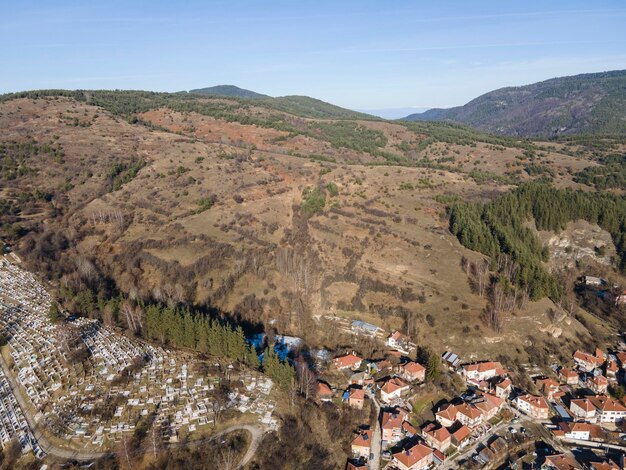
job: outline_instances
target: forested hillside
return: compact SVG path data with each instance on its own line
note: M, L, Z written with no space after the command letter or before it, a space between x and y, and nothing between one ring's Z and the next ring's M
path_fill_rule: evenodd
M529 183L489 203L474 205L456 202L450 209L450 229L464 246L495 258L502 254L510 255L520 266L513 279L518 286L529 290L532 300L547 296L557 299L562 295L563 286L546 272L541 263L547 261L548 254L526 222L532 219L539 230L562 231L568 222L581 219L600 226L612 235L620 260L618 264L621 270L626 269L626 202L622 196L557 189L545 184Z
M189 90L189 93L206 95L230 97L249 98L254 98L269 97L267 96L250 90L244 89L231 85L220 85L209 87Z
M527 137L551 137L574 134L613 135L626 135L626 70L556 78L525 86L503 88L484 94L462 106L446 109L432 109L425 112L408 116L404 119L416 121L448 121L465 124L489 132L505 135Z

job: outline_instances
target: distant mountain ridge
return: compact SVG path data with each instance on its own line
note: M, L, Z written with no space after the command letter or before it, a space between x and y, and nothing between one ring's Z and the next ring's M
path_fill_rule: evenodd
M431 109L422 113L411 114L403 119L414 121L448 121L469 125L481 130L497 134L521 137L552 137L560 135L577 134L626 135L626 70L585 74L556 78L524 86L502 88L482 95L464 105L447 109Z
M216 86L208 87L190 90L189 93L196 94L231 97L246 98L268 98L269 96L245 89L232 85L218 85Z

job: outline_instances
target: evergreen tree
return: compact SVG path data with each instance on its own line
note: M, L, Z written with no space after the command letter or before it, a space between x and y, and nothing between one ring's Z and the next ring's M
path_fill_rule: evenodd
M57 302L53 301L50 305L48 313L48 317L52 323L57 323L61 321L64 317L64 316L61 311Z
M430 353L428 363L427 365L426 376L428 380L433 381L439 378L441 372L440 367L441 366L439 357L435 354Z

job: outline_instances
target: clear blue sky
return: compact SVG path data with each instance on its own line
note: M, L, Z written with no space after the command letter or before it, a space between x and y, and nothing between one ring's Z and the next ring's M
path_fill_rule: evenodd
M219 84L233 84L271 95L304 94L354 109L449 106L462 104L484 92L503 86L526 84L556 76L626 68L626 1L567 1L394 1L390 0L190 1L56 1L0 0L0 92L45 88L144 89L162 91L176 91Z

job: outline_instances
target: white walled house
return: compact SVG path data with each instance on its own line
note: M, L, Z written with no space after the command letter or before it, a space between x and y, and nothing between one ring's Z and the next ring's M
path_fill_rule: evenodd
M514 403L515 407L526 414L537 419L547 419L549 415L549 407L546 401L543 397L534 396L529 394L521 395L515 398Z

